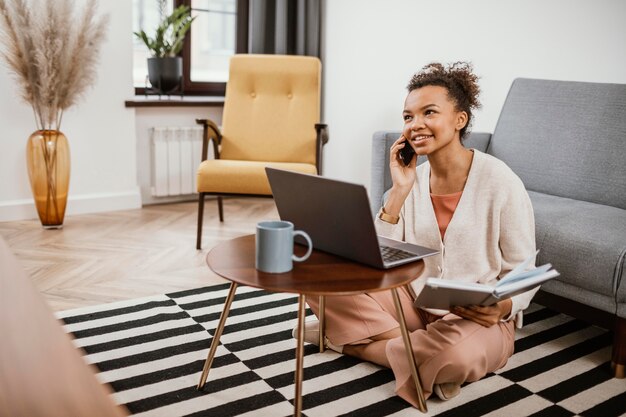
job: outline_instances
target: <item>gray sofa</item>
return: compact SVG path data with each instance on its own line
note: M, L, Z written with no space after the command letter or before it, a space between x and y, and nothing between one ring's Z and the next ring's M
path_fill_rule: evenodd
M624 266L626 262L626 85L525 79L516 79L511 87L493 133L473 133L465 142L465 146L483 151L504 161L524 182L533 204L536 222L536 243L539 250L538 264L551 262L562 276L544 285L534 300L554 309L615 331L612 362L616 376L623 376L626 363L626 282ZM400 136L400 131L383 131L374 133L372 155L371 208L375 214L381 206L384 192L392 186L388 167L390 144Z

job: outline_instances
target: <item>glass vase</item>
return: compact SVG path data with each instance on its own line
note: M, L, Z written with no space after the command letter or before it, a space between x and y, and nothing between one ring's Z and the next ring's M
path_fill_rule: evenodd
M62 132L55 130L37 130L29 138L27 146L27 164L32 193L40 220L44 228L61 228L63 224L68 194L70 170L70 153L67 139Z

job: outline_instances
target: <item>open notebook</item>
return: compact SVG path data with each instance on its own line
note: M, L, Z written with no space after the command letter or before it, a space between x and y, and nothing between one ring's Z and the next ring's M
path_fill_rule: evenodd
M424 287L415 300L415 306L420 307L449 310L450 306L458 306L477 305L488 306L522 293L532 290L547 281L559 275L558 271L554 270L550 264L528 269L537 253L530 256L502 278L494 285L429 278L425 281Z

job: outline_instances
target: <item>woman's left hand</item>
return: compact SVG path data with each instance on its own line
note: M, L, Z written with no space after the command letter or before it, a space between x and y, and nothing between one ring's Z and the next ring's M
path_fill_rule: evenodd
M490 327L498 323L505 317L509 315L512 307L512 302L510 298L499 302L491 306L481 306L475 305L463 307L456 306L451 308L451 312L461 317L475 322L486 327Z

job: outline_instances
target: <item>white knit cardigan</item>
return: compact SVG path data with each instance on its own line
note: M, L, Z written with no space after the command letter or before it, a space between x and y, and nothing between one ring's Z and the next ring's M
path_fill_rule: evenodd
M431 248L440 248L439 254L425 258L425 268L419 278L434 277L458 281L486 283L492 285L514 267L535 252L535 227L533 210L529 197L521 180L506 164L494 157L474 149L474 156L465 186L457 207L447 228L442 242L430 195L430 164L426 162L417 167L417 179L401 210L399 222L395 225L376 219L376 227L379 234L394 239L408 242ZM512 312L505 320L515 318L517 328L522 326L522 311L527 308L536 290L512 297ZM418 292L423 284L423 280L415 280L412 286Z

